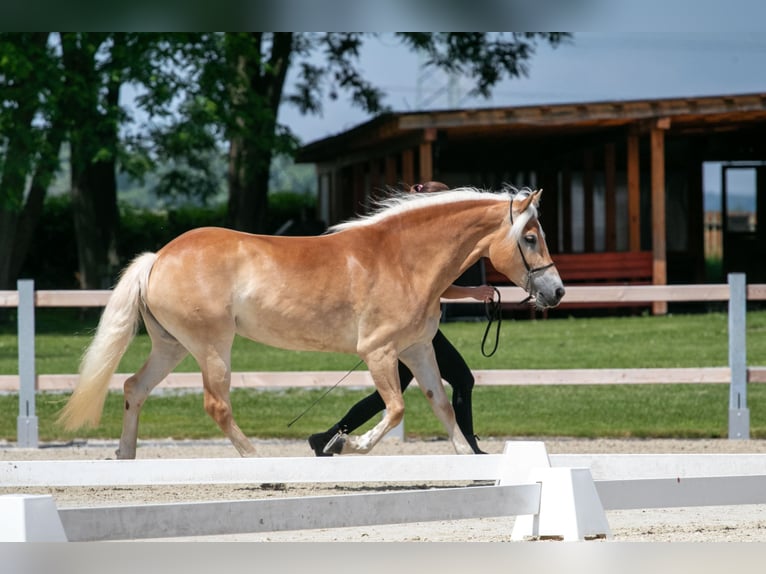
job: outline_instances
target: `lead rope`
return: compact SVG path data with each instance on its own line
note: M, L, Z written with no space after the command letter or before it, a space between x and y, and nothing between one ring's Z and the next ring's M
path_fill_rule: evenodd
M363 360L360 359L354 367L353 367L331 387L329 388L319 397L301 413L287 424L288 429L296 422L312 409L332 391L355 370L362 364Z
M493 288L497 296L497 302L494 298L490 301L485 301L485 314L488 320L482 340L481 347L482 355L487 358L493 356L498 348L499 342L500 327L502 322L501 295L499 290L493 286ZM488 335L492 325L495 320L497 321L494 345L492 349L488 354L485 349Z

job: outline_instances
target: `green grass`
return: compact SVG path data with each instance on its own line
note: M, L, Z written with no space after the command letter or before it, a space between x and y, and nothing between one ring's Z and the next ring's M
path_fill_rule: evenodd
M727 435L728 385L638 385L564 386L476 387L474 394L475 427L479 436L675 437L719 437ZM727 362L727 317L722 313L656 316L503 322L498 354L487 359L479 351L485 323L447 323L441 328L474 369L680 367L724 366ZM247 435L263 437L304 437L335 422L364 392L339 386L290 428L286 425L314 401L322 391L312 390L267 391L236 389L232 396L236 419ZM142 412L140 438L222 438L222 434L204 412L200 393L153 394ZM66 313L55 312L38 316L36 350L38 373L73 373L95 325L91 317L82 324ZM349 370L358 359L348 355L281 351L243 340L236 340L232 362L236 371L263 370ZM66 399L65 394L42 393L36 401L41 441L56 441L79 437L118 438L120 433L122 410L121 393L109 395L100 427L67 435L52 422ZM420 393L416 390L406 393L406 431L410 436L443 437L445 433ZM749 365L766 365L766 311L748 312L747 348ZM750 385L748 391L752 437L766 438L766 385ZM17 373L15 321L0 324L0 374ZM0 396L0 438L15 440L18 399L13 395ZM149 344L146 335L138 335L119 368L122 373L137 370L148 352ZM187 358L178 371L198 371L196 364Z

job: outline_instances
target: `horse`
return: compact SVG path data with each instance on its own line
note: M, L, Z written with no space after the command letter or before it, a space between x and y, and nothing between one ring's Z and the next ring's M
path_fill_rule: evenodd
M385 415L380 422L361 436L342 437L342 454L367 452L403 418L404 404L397 373L398 358L411 369L436 416L442 421L457 454L474 453L456 423L454 413L443 386L431 343L440 321L440 294L483 255L513 282L524 288L537 308L555 307L566 291L551 259L537 215L542 191L505 189L499 193L475 188L459 188L441 193L400 195L383 201L371 214L335 226L325 234L306 238L258 235L214 227L197 228L178 236L155 253L140 253L123 271L102 314L94 338L82 357L77 385L57 419L68 431L99 424L110 380L142 319L153 346L142 368L125 381L123 423L117 458L135 459L140 409L153 389L190 353L197 362L202 374L204 408L243 457L256 456L255 448L234 420L230 398L231 348L236 335L283 349L356 353L366 364L386 407Z

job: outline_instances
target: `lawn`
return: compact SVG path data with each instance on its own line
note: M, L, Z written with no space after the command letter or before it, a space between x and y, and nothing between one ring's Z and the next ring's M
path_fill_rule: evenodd
M678 437L718 437L727 435L728 385L649 385L477 387L474 394L475 427L479 436ZM723 366L727 364L727 316L721 313L681 315L504 321L497 354L485 359L479 351L485 323L460 322L443 324L442 329L474 369L530 368L534 369ZM234 390L232 400L238 422L247 435L265 437L303 437L334 422L364 391L346 388L341 384L295 424L286 426L318 397L321 391L297 389L286 391ZM223 436L204 412L200 393L153 394L142 412L140 438L197 438ZM79 321L79 317L57 311L38 316L36 348L38 373L76 373L78 359L91 336L94 320ZM279 370L349 370L357 361L356 357L341 354L285 352L240 339L236 341L232 361L236 371ZM120 393L110 393L99 428L68 435L54 425L55 413L67 398L63 393L40 394L37 403L41 441L51 441L82 437L118 438L120 431L122 407ZM418 390L406 392L406 433L414 437L445 436ZM766 311L748 312L747 347L749 365L766 365ZM766 386L751 384L748 390L752 437L766 437ZM11 320L0 325L0 374L17 373L15 323ZM0 396L0 439L15 440L18 401L15 395ZM120 365L119 372L132 372L141 365L149 349L147 336L139 334ZM197 371L196 364L188 358L177 370Z

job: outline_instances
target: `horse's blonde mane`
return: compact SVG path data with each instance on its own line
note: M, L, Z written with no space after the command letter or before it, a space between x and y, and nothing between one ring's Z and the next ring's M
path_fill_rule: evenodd
M372 212L354 219L334 225L328 229L328 234L375 224L388 218L396 215L428 206L454 203L464 201L486 200L500 202L508 202L518 196L524 197L532 191L526 187L520 190L505 185L500 193L471 187L461 187L442 192L426 193L419 193L400 192L375 201ZM537 217L537 209L533 204L525 212L514 216L514 224L510 232L513 238L518 238L530 219Z

